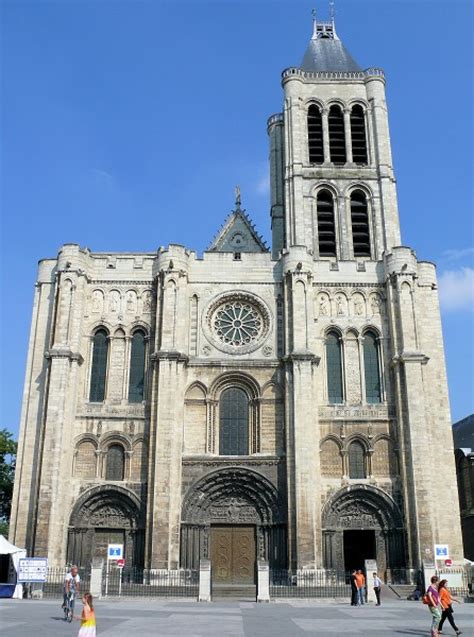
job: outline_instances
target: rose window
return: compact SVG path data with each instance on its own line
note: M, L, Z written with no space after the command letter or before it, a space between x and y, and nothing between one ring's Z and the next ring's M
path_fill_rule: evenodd
M240 347L250 344L259 338L263 328L263 322L262 317L258 309L250 303L245 301L229 301L220 306L214 314L213 321L213 327L218 338L227 345L234 347Z

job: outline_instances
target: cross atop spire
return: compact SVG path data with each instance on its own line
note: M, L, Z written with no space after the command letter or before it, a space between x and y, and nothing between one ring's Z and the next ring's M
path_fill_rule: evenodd
M329 11L330 21L318 21L315 8L312 9L313 23L313 33L312 38L313 40L320 39L332 39L339 40L335 28L335 15L334 2L331 0L329 3Z
M241 209L241 192L240 187L238 184L235 188L235 209L236 211L240 211Z

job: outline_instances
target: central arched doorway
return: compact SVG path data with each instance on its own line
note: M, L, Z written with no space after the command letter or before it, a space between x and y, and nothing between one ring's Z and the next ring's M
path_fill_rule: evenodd
M95 487L85 492L76 503L71 514L68 535L67 560L85 568L89 566L93 558L98 557L107 559L107 544L112 543L123 544L127 567L143 567L144 532L143 519L140 500L134 493L120 486L105 486Z
M243 585L255 583L256 564L258 559L269 560L271 568L285 568L287 563L286 528L281 500L275 487L262 474L241 467L221 469L208 474L191 486L183 501L180 552L181 567L198 569L200 559L209 559L211 563L212 578L215 585Z
M328 568L348 571L354 568L363 568L365 559L375 559L380 573L405 566L405 534L400 512L396 504L390 496L380 489L367 485L351 485L340 490L332 496L323 509L323 546L324 566Z

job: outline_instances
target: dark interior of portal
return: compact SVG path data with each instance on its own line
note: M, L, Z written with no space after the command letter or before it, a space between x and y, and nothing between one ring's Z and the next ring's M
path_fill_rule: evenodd
M363 569L365 559L376 559L375 532L372 530L346 530L344 533L344 565L346 572L355 569Z

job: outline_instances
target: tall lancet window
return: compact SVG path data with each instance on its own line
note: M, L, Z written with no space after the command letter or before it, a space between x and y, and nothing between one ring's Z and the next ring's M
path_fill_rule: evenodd
M368 161L364 109L359 105L354 105L351 111L350 117L353 161L359 165L367 165Z
M363 344L364 368L365 376L366 398L367 403L380 403L382 399L381 392L380 370L379 361L379 348L377 339L375 334L369 331L365 333Z
M362 479L366 478L365 457L365 451L362 443L358 441L355 441L350 444L349 449L349 477L355 479Z
M89 402L102 402L105 397L108 351L108 335L105 329L99 329L95 334L93 340L92 365L91 370L90 393Z
M118 444L111 444L107 450L106 463L106 474L105 476L106 480L121 481L124 479L125 453L122 445Z
M346 163L345 129L344 128L344 118L342 110L339 105L334 105L330 107L328 118L329 134L330 157L332 162L337 165L342 165Z
M334 211L334 201L331 192L327 190L320 190L317 196L317 218L318 234L319 256L336 256L336 237Z
M368 211L367 199L365 193L360 190L356 190L351 193L350 207L351 209L351 219L354 257L371 257L370 242L370 237Z
M317 105L313 104L309 106L307 119L308 133L309 162L315 164L322 164L324 161L323 138L323 133L322 120L320 108Z
M340 338L337 332L329 332L326 338L326 355L327 375L328 397L329 403L334 404L343 403L342 363L341 346Z
M138 403L142 401L144 397L145 369L145 335L140 329L133 334L131 346L130 368L129 385L129 394L128 398L130 403Z
M248 398L245 392L236 386L223 391L220 400L220 424L219 445L220 455L248 455L248 448L249 404Z

